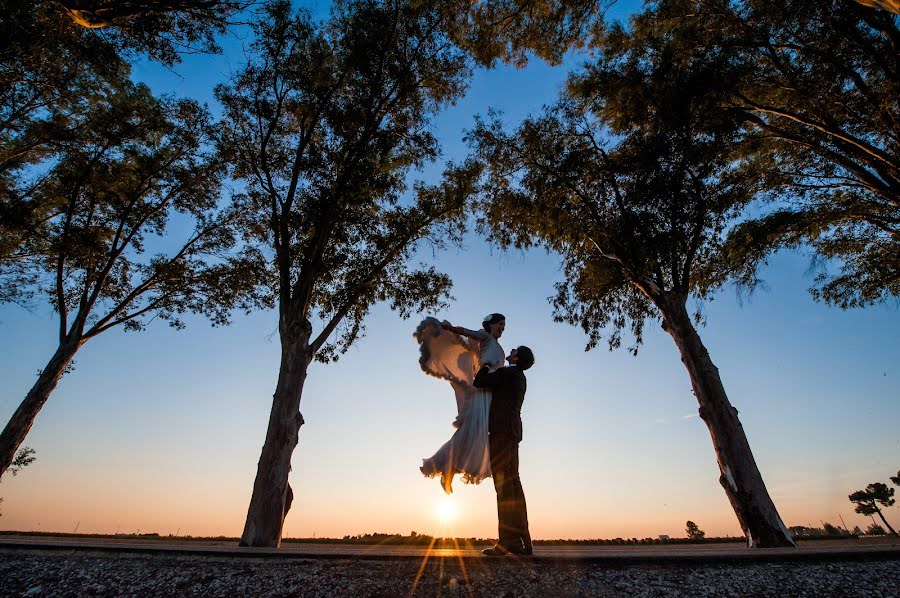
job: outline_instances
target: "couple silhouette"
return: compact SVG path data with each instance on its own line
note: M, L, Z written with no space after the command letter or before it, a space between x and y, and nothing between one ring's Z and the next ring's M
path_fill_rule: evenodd
M451 494L453 477L459 473L465 483L480 483L485 477L492 477L497 496L498 540L496 545L483 551L486 556L531 555L533 550L528 526L526 502L519 474L519 444L522 439L521 410L527 386L525 373L534 363L534 354L527 346L519 346L506 354L498 341L505 331L506 320L502 314L492 313L483 319L481 330L471 330L429 317L420 323L414 335L420 346L420 366L425 373L449 381L456 397L458 415L453 424L456 429L452 436L433 456L423 460L422 473L429 477L440 477L444 491Z

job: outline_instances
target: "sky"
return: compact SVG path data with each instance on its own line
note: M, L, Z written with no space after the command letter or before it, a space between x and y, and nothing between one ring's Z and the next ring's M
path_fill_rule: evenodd
M471 233L463 247L434 255L433 265L452 276L454 299L448 309L403 320L382 304L372 308L364 336L335 364L311 366L300 407L305 420L292 461L293 506L285 522L284 537L336 537L373 532L488 537L496 536L495 493L489 480L477 486L456 483L454 494L446 498L437 479L424 479L417 467L451 436L456 405L449 384L422 374L412 333L421 317L432 315L474 329L486 313L500 311L508 318L502 346L530 345L536 356L523 409L524 436L519 455L532 535L537 539L684 536L685 521L694 520L709 536L740 535L738 523L721 486L712 444L672 339L651 321L638 356L601 347L585 353L586 335L578 328L553 322L549 297L562 274L559 257L539 250L503 252ZM0 484L2 530L239 536L242 530L280 363L276 313L264 311L235 317L231 326L216 328L194 316L182 332L155 321L145 333L107 332L85 345L36 420L24 444L36 449L37 462ZM808 251L778 253L761 273L767 286L747 298L727 286L705 308L708 324L699 330L740 418L769 491L786 525L868 525L872 521L854 513L847 495L873 481L887 482L900 468L900 322L896 303L845 312L813 301L807 291L814 276ZM500 107L511 124L553 101L575 59L556 69L535 61L523 71L509 68L477 72L466 97L435 119L434 132L443 143L444 159L461 159L467 151L461 138L475 116ZM29 309L0 305L0 418L7 421L55 349L57 319L48 304L37 303ZM211 89L241 65L243 40L239 34L223 40L222 56L189 56L172 70L141 61L132 75L159 93L175 93L213 103ZM323 15L328 3L308 1L297 3ZM893 526L900 524L900 506L884 511ZM440 163L422 173L426 180L440 170Z

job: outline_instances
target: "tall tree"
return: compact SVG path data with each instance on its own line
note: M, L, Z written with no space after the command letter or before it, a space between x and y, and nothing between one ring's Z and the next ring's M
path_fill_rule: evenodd
M28 262L39 292L51 303L59 317L58 347L0 435L0 476L7 469L38 414L82 345L113 327L139 331L151 317L166 320L174 327L183 327L179 315L188 311L203 313L219 324L225 321L229 309L246 297L237 291L251 278L239 270L244 262L225 253L235 242L226 216L218 208L224 166L210 153L212 128L206 110L191 101L156 100L146 87L123 81L103 97L94 97L82 133L61 148L57 163L33 191L39 204L54 206L55 216L49 219L40 243L26 243L17 251L35 254ZM180 243L161 241L171 220L177 220L179 228L195 229ZM173 247L169 253L149 253L154 246Z
M894 494L895 490L880 482L870 484L863 490L856 491L848 496L849 500L856 504L855 512L868 516L871 516L877 513L891 533L896 536L898 535L894 529L887 521L878 505L889 507L895 504Z
M27 291L34 281L28 276L21 245L27 242L35 243L46 237L48 222L58 213L56 206L39 204L33 187L43 182L43 176L59 156L63 145L84 132L87 114L102 95L129 75L126 60L140 53L168 65L178 62L181 51L216 51L215 34L223 32L229 18L253 2L196 0L183 2L157 0L135 1L77 0L7 0L0 15L0 301L20 301L27 298ZM82 26L99 27L90 31Z
M484 186L485 218L490 236L504 246L541 245L563 256L566 276L553 299L556 319L581 326L589 335L588 349L596 346L606 330L610 349L620 346L623 330L630 328L637 352L645 321L659 317L678 349L700 406L699 413L709 430L720 469L720 480L751 547L794 546L766 489L735 408L730 403L718 371L695 328L687 307L688 299L702 301L730 279L728 270L719 263L724 233L760 188L759 173L737 167L748 150L741 143L744 126L743 112L719 110L741 66L725 52L697 48L690 36L671 37L634 34L621 28L611 28L601 42L599 59L571 78L564 98L541 117L527 119L514 134L506 133L498 119L480 124L470 137L490 171ZM652 30L657 17L649 13L632 22L632 31Z
M659 16L660 35L677 35L681 27L704 31L696 42L706 47L726 49L746 65L743 77L728 99L729 104L744 111L752 124L747 133L762 142L758 166L766 167L773 190L780 191L760 216L733 231L733 256L745 269L745 276L752 282L757 265L776 249L810 244L827 265L816 278L812 296L843 308L862 306L900 297L900 58L900 32L897 15L846 0L791 0L786 2L702 0L661 0L648 9Z
M257 243L269 257L266 281L278 304L281 362L267 430L241 540L242 546L278 546L293 494L287 479L303 419L298 409L310 363L335 360L363 331L364 318L373 302L386 301L404 317L440 302L450 287L450 279L431 268L414 269L407 264L420 239L442 240L439 228L453 236L465 219L461 209L478 174L475 166L449 167L441 187L416 186L413 193L404 194L410 170L438 156L437 142L429 132L430 118L442 107L461 95L469 72L463 55L441 34L438 16L403 2L360 0L337 4L330 22L316 27L305 14L293 14L289 1L269 3L256 22L250 61L229 84L216 88L226 119L222 144L246 190L238 205L249 241Z

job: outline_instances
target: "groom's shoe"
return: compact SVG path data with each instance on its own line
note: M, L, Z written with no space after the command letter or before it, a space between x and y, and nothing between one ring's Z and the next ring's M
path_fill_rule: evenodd
M492 557L501 556L505 556L510 553L504 548L498 545L492 546L494 547L487 548L482 551L482 555Z
M530 544L526 544L522 539L518 543L505 547L509 554L525 556L533 556L533 550Z

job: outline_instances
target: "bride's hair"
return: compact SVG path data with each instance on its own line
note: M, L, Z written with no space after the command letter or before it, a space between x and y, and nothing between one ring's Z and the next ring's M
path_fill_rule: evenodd
M505 315L498 313L493 313L487 316L486 316L483 322L483 327L485 331L490 332L490 326L498 323L505 320Z

